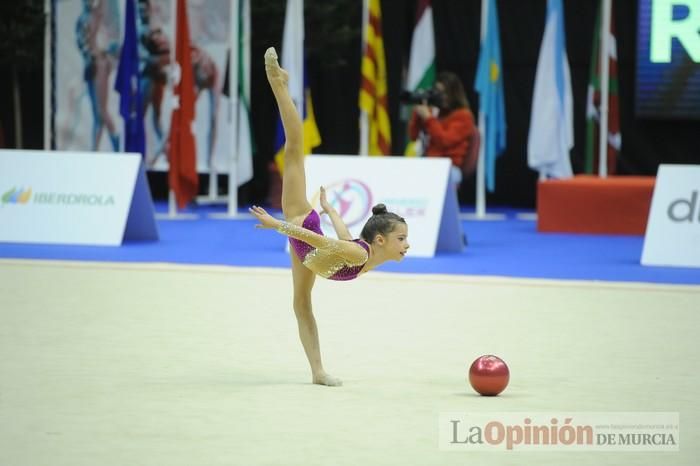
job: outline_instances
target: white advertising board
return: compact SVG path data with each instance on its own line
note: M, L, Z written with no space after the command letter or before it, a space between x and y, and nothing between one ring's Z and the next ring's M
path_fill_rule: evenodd
M641 261L642 265L661 266L700 267L700 165L659 165L645 237Z
M367 157L357 156L313 155L306 158L307 195L314 208L319 209L319 187L325 186L328 200L337 210L353 236L359 237L361 229L372 214L372 207L379 203L385 204L389 210L405 218L408 225L409 257L433 257L437 251L462 251L462 233L458 215L457 195L453 186L449 186L450 160L445 158ZM336 236L328 217L324 215L322 219L322 228L325 235Z
M0 150L0 241L19 243L45 243L119 246L124 239L158 240L152 200L139 154L84 152L62 152L19 150Z

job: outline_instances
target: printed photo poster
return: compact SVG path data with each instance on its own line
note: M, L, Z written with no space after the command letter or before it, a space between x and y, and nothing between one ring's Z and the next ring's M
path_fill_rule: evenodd
M56 5L56 98L55 121L57 150L120 152L123 147L123 122L119 112L119 95L114 89L124 29L125 13L125 0L57 0ZM190 44L196 96L194 130L196 140L198 172L209 172L212 163L217 173L228 172L231 127L228 97L222 94L227 67L230 38L230 2L226 0L188 0L188 19L191 40ZM147 168L154 170L168 170L168 135L173 104L172 89L175 70L174 62L175 0L136 0L141 80L140 85L143 97Z

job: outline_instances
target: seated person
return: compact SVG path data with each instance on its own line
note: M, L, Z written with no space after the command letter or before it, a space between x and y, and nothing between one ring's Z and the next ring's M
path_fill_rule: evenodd
M443 72L438 75L433 90L436 94L433 102L437 107L437 115L435 115L432 107L426 102L414 107L408 129L410 139L415 140L420 137L423 142L423 155L430 157L448 157L452 160L451 183L458 187L463 177L462 171L465 164L473 170L473 162L466 160L472 135L477 131L461 81L453 72Z

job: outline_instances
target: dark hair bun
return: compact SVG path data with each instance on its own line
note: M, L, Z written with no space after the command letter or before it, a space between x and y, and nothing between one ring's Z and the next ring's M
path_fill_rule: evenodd
M372 209L373 216L374 215L380 215L385 214L387 213L387 209L385 205L383 204L376 204Z

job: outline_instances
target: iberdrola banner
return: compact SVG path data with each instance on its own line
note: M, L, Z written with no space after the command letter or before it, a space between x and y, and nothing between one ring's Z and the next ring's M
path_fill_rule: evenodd
M168 170L168 138L171 115L175 101L172 90L180 72L174 60L175 3L171 0L57 0L52 3L55 9L55 77L54 81L56 100L55 116L56 146L57 150L121 152L125 148L124 120L120 112L120 93L115 90L116 77L120 66L120 58L134 56L139 70L138 96L131 110L142 116L145 138L145 162L149 169ZM231 141L229 99L223 93L231 41L231 2L227 0L188 0L187 7L191 54L195 91L195 121L193 126L196 142L197 169L202 173L213 167L217 173L228 173ZM135 23L138 54L122 54L126 24L130 16ZM126 2L132 2L136 15L126 15Z

